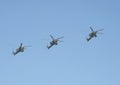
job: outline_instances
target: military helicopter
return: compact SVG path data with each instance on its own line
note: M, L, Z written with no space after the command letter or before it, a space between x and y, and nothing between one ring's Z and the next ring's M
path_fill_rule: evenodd
M19 53L20 52L24 52L25 47L30 47L32 45L24 46L23 46L22 42L20 45L16 50L16 52L13 51L13 55L15 55Z
M63 41L59 40L65 36L62 36L62 37L55 39L51 34L50 36L52 39L52 41L51 41L49 46L46 47L49 49L54 45L58 45L58 41L61 42Z
M97 37L97 34L103 34L98 32L103 30L105 29L102 29L94 31L92 27L90 27L90 28L92 32L90 33L88 39L87 37L87 41L91 40L93 37Z

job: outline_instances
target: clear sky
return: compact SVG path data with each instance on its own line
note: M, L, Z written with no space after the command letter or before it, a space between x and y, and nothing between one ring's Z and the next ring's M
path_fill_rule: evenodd
M0 59L0 85L120 85L120 37L120 0L0 0ZM56 38L63 36L65 37L62 40L65 42L60 42L57 46L53 46L49 51L46 47L49 43L51 39L49 35L53 35ZM86 39L91 31L89 30L90 25L94 30L101 29L105 29L101 32L104 34L98 36L97 38L93 38L90 42L87 42ZM26 48L24 53L20 53L15 56L11 52L16 49L20 44L22 41L24 45L32 45L32 47Z

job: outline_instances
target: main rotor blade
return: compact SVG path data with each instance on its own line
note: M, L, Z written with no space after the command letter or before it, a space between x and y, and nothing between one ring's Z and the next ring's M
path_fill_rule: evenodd
M23 46L26 47L31 47L33 45L26 45L28 46Z
M96 33L99 34L104 34L102 33Z
M60 42L64 42L65 41L57 40Z
M104 30L105 29L100 29L96 31L96 32Z
M50 36L54 41L54 38L51 34Z
M22 43L21 42L20 47L22 47Z
M64 36L61 37L56 39L58 40L62 38L64 38Z
M93 33L94 31L92 27L91 26L90 28Z

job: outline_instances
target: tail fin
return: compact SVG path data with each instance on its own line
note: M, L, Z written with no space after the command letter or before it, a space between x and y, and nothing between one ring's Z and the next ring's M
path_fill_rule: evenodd
M47 45L48 50L49 48L51 47Z
M14 52L12 52L15 57L16 53L13 51Z
M85 39L88 41L91 39L89 38Z

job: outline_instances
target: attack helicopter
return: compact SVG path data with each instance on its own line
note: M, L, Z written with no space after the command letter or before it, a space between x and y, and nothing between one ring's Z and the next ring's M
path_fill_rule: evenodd
M23 46L22 42L18 48L17 48L15 52L13 50L13 55L15 55L19 53L20 52L24 52L24 49L27 47L31 47L31 45L25 46Z
M56 39L51 35L50 36L52 39L52 41L51 41L49 46L46 47L49 49L54 45L58 45L58 41L61 42L63 42L59 39L64 38L64 36L61 37Z
M94 31L92 27L90 27L91 31L92 31L89 35L89 36L86 40L88 41L92 39L93 37L97 37L97 34L103 34L98 32L103 30L105 29L102 29Z

